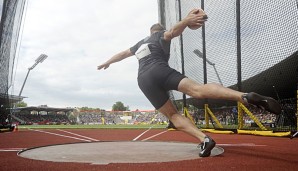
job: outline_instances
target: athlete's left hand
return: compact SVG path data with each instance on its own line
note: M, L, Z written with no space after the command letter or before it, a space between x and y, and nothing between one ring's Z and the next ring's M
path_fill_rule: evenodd
M103 63L105 64L102 64L98 66L97 65L97 70L101 70L102 68L107 69L108 68L110 64Z

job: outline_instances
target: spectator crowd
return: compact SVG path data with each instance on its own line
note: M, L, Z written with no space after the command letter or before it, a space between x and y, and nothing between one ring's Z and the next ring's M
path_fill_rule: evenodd
M26 113L14 113L12 118L14 122L18 122L22 121L24 122L20 124L89 124L153 124L168 124L168 119L163 115L156 110L146 111L101 111L99 110L81 111L77 111L72 113L72 115L67 114L45 113L32 114ZM223 108L211 109L212 112L218 120L222 125L238 125L238 115L237 106ZM263 124L275 123L277 119L277 116L256 107L251 106L247 109ZM197 125L205 124L205 118L204 109L193 111L189 111ZM248 125L254 123L253 119L244 113L243 118L244 124ZM71 118L68 116L74 116Z

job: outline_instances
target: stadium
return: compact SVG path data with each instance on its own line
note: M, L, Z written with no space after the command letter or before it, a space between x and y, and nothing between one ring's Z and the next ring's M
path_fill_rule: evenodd
M70 170L76 169L85 170L196 170L200 169L215 170L229 169L248 170L293 170L298 160L297 138L298 124L297 109L298 105L298 0L278 1L248 1L234 0L230 1L178 0L159 0L152 2L158 5L158 21L168 29L188 15L190 10L198 7L208 12L208 22L200 29L196 30L186 29L180 37L172 40L170 52L171 56L169 62L170 66L192 79L205 84L210 83L217 83L234 90L245 92L254 92L275 98L281 105L282 111L280 115L271 113L252 105L244 105L239 102L209 99L196 99L176 91L169 91L171 99L181 114L191 120L194 125L217 141L217 145L208 158L200 158L197 154L197 147L198 143L195 138L184 134L176 129L166 117L156 110L114 110L89 109L64 107L60 108L48 105L17 107L27 97L21 96L29 73L38 63L42 63L48 56L44 54L40 55L29 69L19 95L9 93L14 86L15 70L21 38L22 26L26 12L27 0L2 0L0 32L1 37L0 50L1 81L0 92L0 153L1 159L0 170ZM276 11L284 11L275 18Z

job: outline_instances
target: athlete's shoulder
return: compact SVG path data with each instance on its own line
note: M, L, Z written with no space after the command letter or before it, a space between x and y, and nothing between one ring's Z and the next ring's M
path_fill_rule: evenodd
M166 30L162 30L154 33L152 34L156 34L154 35L158 37L163 37L164 32L166 32Z
M146 37L142 39L138 42L132 47L131 46L130 50L134 55L135 53L141 45L146 43L150 37L148 37L150 36Z

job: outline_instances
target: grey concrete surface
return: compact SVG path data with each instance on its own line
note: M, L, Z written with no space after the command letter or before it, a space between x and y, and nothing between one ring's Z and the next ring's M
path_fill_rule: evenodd
M74 162L96 164L123 163L138 163L161 162L167 162L187 160L197 159L200 158L198 154L201 150L196 146L198 145L193 143L171 142L154 142L148 141L144 142L136 141L121 141L119 142L103 142L81 143L67 144L57 145L28 149L19 153L19 156L22 157L37 160L49 161L58 162ZM222 154L225 150L223 148L216 146L211 153L211 157Z

